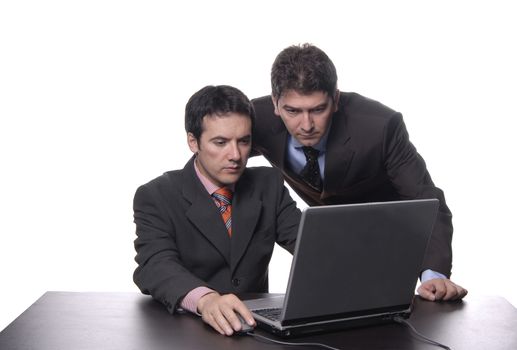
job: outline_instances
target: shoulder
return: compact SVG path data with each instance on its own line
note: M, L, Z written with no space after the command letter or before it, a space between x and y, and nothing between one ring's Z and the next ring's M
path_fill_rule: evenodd
M258 200L265 204L269 211L275 211L279 208L276 206L289 200L292 201L288 194L288 189L285 187L283 178L281 173L277 168L269 167L248 167L241 177L235 187L236 194L238 193L240 198L245 198Z
M272 100L270 95L266 95L266 96L255 98L251 100L252 103L255 109L256 114L257 113L268 112L272 112L273 110L273 105Z
M270 95L257 98L252 100L255 111L255 119L253 133L253 143L254 151L261 154L264 154L269 161L271 159L271 155L265 155L269 153L269 150L275 150L283 145L283 138L287 131L283 123L281 118L274 113L274 107Z
M251 101L254 107L255 113L255 123L259 128L263 127L267 127L267 128L271 127L271 123L280 121L280 117L278 119L274 113L274 106L270 95L256 98Z
M168 171L161 175L138 187L135 194L135 198L146 194L152 196L156 196L160 197L165 195L169 195L180 190L182 186L182 170L174 170L172 171Z
M383 132L398 125L403 124L402 115L398 112L387 106L377 101L353 92L341 92L338 110L334 117L335 122L350 131L348 132L362 132L366 133L373 132Z
M143 185L141 186L154 187L161 187L169 185L176 182L180 181L182 170L172 170L166 172L159 176L151 180Z
M257 180L261 182L266 182L266 180L273 180L271 181L280 180L284 181L282 175L279 169L273 167L265 166L258 166L256 167L247 167L243 175L248 179L253 180Z
M279 169L272 167L262 166L257 167L248 167L239 180L239 184L256 188L260 189L262 191L267 191L275 189L283 185L283 177Z
M151 189L161 190L165 191L175 187L181 188L189 183L192 183L196 177L194 167L194 157L192 157L185 165L182 169L179 169L168 171L144 184L139 188L145 187Z
M391 108L377 101L353 92L340 92L339 111L343 111L348 114L353 116L358 115L363 117L378 118L389 118L399 113Z

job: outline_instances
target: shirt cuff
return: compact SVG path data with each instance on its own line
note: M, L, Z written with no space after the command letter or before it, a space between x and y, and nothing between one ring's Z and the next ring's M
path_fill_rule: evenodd
M197 304L200 298L207 294L211 293L216 291L206 287L197 287L186 294L180 304L181 308L197 315L201 316L197 311Z
M421 282L423 283L429 280L434 279L446 279L448 278L444 275L438 272L428 269L424 271L423 271L421 275Z

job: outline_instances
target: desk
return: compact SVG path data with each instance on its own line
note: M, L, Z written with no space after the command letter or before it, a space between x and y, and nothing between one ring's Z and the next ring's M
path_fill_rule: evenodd
M0 333L0 350L36 349L40 350L125 349L145 350L174 349L292 349L292 347L264 343L248 336L225 337L216 333L198 318L191 315L170 315L162 305L143 295L136 293L95 293L47 292ZM434 303L416 299L414 311L409 320L422 333L457 350L494 349L517 349L517 309L501 297L469 297L462 303ZM405 326L390 324L292 339L298 341L319 342L344 349L440 349L415 338ZM257 333L265 334L258 329Z

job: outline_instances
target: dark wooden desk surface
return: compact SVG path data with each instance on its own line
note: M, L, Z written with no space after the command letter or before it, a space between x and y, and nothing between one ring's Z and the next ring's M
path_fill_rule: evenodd
M0 350L36 349L40 350L123 349L151 350L166 349L292 349L292 347L270 344L245 336L224 337L214 332L197 317L190 315L170 315L162 305L145 296L135 293L95 293L47 292L0 333ZM469 295L463 303L431 303L417 299L410 321L420 332L457 350L494 349L517 349L517 309L501 297L474 297ZM439 349L415 338L405 326L392 324L349 330L296 339L292 341L320 342L343 349ZM264 334L261 330L256 333Z

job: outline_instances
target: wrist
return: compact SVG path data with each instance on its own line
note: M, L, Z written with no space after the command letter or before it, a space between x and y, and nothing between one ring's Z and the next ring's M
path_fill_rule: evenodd
M429 280L434 279L446 279L448 278L444 275L436 271L434 271L430 269L427 269L421 273L421 282L423 283Z

